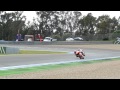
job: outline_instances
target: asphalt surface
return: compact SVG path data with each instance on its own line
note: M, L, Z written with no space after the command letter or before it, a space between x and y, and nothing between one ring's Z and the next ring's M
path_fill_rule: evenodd
M23 65L36 64L49 63L53 62L68 61L80 60L79 58L75 57L74 53L73 52L79 48L73 47L64 47L64 45L62 45L59 47L52 45L54 46L46 45L3 45L5 46L18 48L22 50L22 49L27 50L43 50L58 51L65 51L69 53L65 54L56 54L52 55L48 54L40 55L42 54L30 54L22 55L24 54L10 55L0 55L0 67L16 66ZM86 55L84 60L94 59L103 58L111 57L120 56L120 51L116 50L99 49L93 49L87 48L83 48L85 52ZM0 45L0 46L4 46L2 45Z

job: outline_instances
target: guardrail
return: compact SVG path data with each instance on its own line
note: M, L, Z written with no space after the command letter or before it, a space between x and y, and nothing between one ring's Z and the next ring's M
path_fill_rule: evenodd
M6 47L0 47L0 54L6 54Z
M18 42L14 41L3 41L5 42L0 42L0 44L14 44L17 45L17 44L21 45L19 44L24 45L80 45L93 44L113 44L113 42L111 41L58 41L46 42L34 41L30 42L26 41L16 41Z
M8 47L0 47L0 54L18 54L19 53L19 49L18 48Z

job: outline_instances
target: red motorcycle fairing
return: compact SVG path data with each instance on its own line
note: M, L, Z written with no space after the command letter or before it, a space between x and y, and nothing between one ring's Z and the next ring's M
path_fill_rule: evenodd
M75 50L74 53L76 56L77 57L81 58L79 59L84 59L85 54L81 52L78 53L77 51L77 54Z
M81 53L79 53L79 57L80 59L84 59L84 55Z

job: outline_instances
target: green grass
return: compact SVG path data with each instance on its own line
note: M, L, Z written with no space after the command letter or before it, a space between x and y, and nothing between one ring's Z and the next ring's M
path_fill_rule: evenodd
M29 50L20 50L20 52L18 53L23 54L64 54L68 52L62 52L50 51L41 51Z
M27 68L21 68L17 69L5 70L0 70L0 76L5 76L15 74L20 74L28 72L42 71L47 70L51 70L59 68L68 67L82 65L96 63L104 62L107 61L120 60L120 58L114 58L116 59L112 59L98 60L89 61L81 62L76 62L63 64L49 65L40 66Z
M19 54L66 54L68 52L63 52L51 51L43 51L31 50L21 50L20 49ZM18 55L16 54L0 54L1 55Z

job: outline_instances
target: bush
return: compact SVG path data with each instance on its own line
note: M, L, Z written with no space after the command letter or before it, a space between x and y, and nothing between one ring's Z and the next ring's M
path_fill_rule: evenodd
M56 39L58 40L56 41L60 41L61 39L60 35L53 35L53 38Z
M116 31L113 32L115 33L120 33L120 30L116 30Z
M67 33L66 32L63 36L62 40L65 41L67 39L65 38L71 37L71 34Z
M116 39L116 37L120 37L120 30L115 30L117 31L114 31L112 35L112 39Z
M103 41L109 40L109 38L103 38Z

